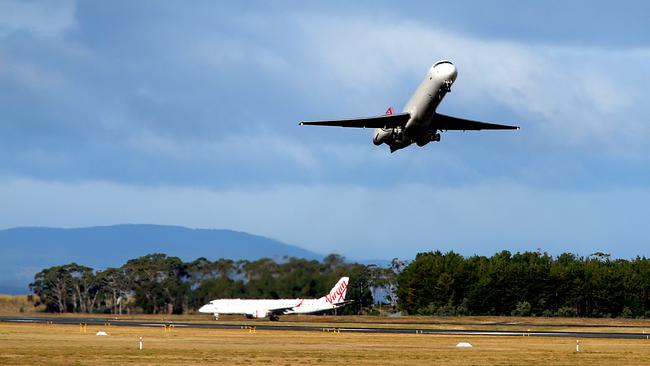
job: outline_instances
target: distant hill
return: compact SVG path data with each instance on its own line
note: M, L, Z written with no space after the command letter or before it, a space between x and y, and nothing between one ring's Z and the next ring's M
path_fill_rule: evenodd
M209 229L193 229L176 226L148 225L116 225L107 226L69 229L28 227L0 230L0 293L26 293L35 273L46 267L74 262L98 269L123 265L127 260L147 254L157 252L179 257L186 262L201 257L205 257L211 260L222 258L255 260L264 257L268 257L279 260L286 256L322 260L322 255L268 238L237 231Z

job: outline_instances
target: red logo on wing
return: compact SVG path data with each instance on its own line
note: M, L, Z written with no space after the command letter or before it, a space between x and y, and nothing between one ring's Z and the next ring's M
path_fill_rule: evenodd
M390 105L385 114L388 115L392 115L393 113L392 105L391 107Z

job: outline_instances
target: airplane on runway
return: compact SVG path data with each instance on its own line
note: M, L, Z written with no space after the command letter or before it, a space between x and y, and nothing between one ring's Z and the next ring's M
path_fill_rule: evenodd
M249 318L264 318L268 316L270 320L275 321L279 320L279 315L313 313L340 308L352 302L345 300L349 279L348 277L342 277L328 294L318 299L221 299L213 300L199 309L200 313L212 313L217 320L220 314L242 314Z
M394 114L391 106L384 115L371 117L336 120L314 121L302 121L299 125L331 126L365 128L375 128L373 143L378 146L384 143L389 146L391 153L415 143L421 147L432 141L440 141L440 132L452 130L510 130L519 129L518 126L503 125L476 121L449 116L437 113L436 109L446 94L450 92L457 75L457 69L450 61L442 60L433 64L428 71L424 79L401 113Z

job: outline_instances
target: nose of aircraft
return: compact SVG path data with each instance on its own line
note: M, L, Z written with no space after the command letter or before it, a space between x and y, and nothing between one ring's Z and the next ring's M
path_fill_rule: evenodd
M446 80L448 80L454 82L457 76L457 70L455 66L450 62L446 61L448 62L443 62L436 65L435 67L436 71L440 76Z
M200 313L211 313L212 308L210 304L205 304L207 305L203 305L199 310Z

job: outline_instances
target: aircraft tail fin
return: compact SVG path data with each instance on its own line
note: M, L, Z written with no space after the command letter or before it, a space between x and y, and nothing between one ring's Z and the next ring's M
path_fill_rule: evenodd
M334 287L330 291L328 294L320 299L332 305L336 305L337 304L345 301L345 297L348 287L349 277L341 277Z

